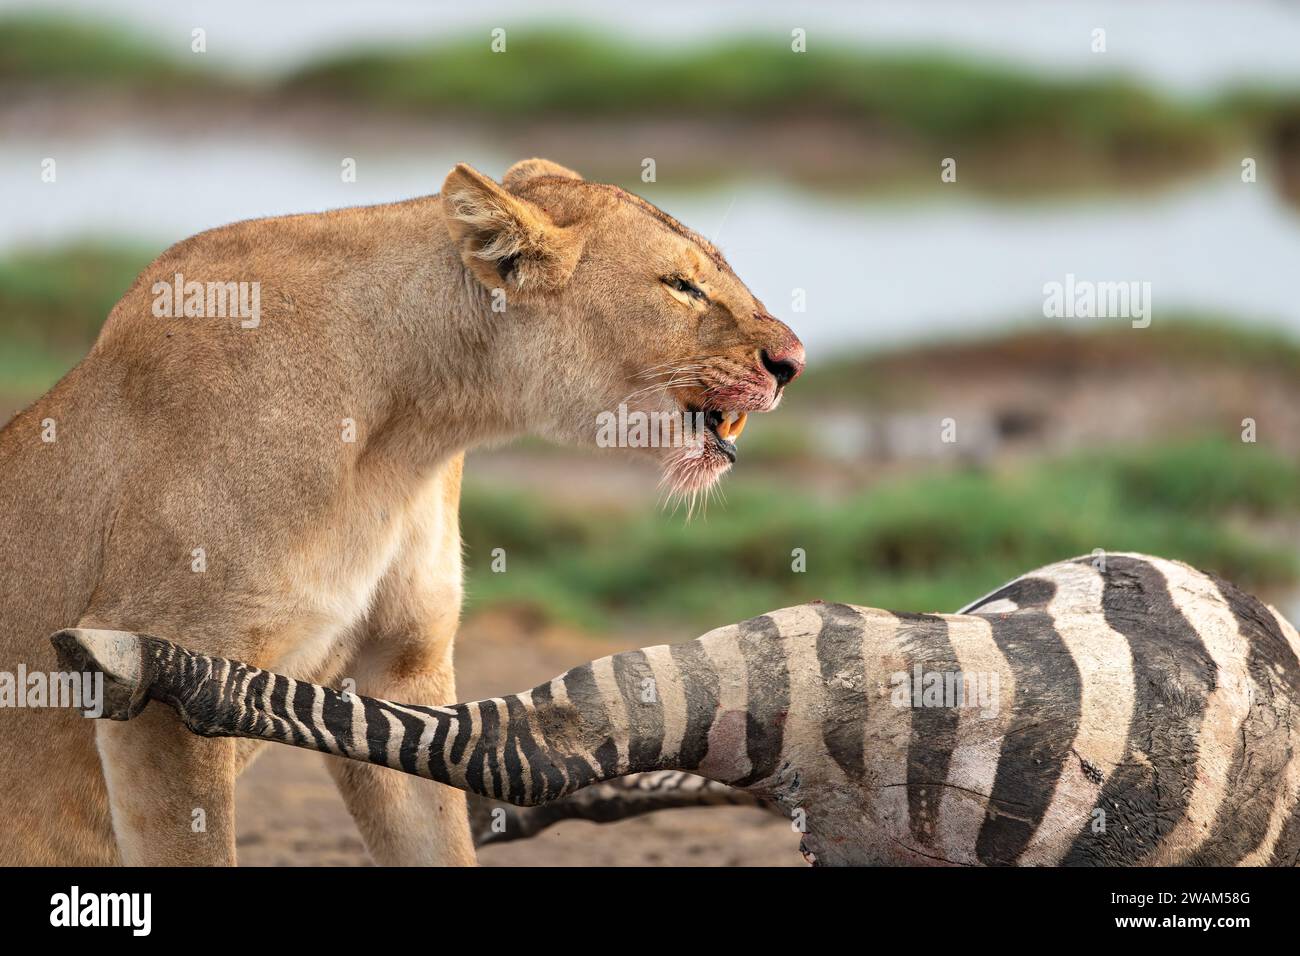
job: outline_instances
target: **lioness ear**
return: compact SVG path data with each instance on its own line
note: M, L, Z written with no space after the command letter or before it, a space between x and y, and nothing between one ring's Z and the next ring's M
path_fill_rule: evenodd
M563 286L571 274L580 254L580 242L571 231L556 225L540 207L507 191L466 164L458 164L447 176L442 190L447 226L465 264L486 287L495 288L505 284L528 293L553 291Z
M526 182L537 177L557 177L582 181L582 176L576 172L552 161L541 158L531 158L517 162L506 171L502 183L508 191L515 192Z

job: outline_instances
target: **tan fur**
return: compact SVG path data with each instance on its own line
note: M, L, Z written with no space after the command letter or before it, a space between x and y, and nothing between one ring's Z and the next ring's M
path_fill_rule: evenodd
M802 367L802 348L789 329L768 315L709 244L641 200L538 159L513 166L503 188L465 165L449 174L442 195L388 205L238 223L195 236L162 253L118 302L88 358L0 433L0 670L56 668L47 634L66 626L121 628L163 635L193 648L324 684L352 676L361 693L398 700L455 701L451 658L462 593L457 506L464 449L530 432L591 448L597 415L635 393L631 408L773 408L780 391L761 363L763 349ZM246 741L196 739L161 709L128 724L90 723L72 711L4 709L0 716L0 864L213 864L234 862L234 778L253 752ZM461 793L383 769L331 761L339 786L376 860L382 863L471 863L473 854ZM155 318L153 285L178 273L195 282L260 282L261 325L247 330L234 318ZM672 294L660 279L685 274L709 295L707 305ZM689 480L711 480L727 468L715 454ZM665 469L679 467L673 450L655 449ZM206 572L190 570L196 547L206 552ZM494 288L504 289L508 309L492 312ZM57 442L40 440L46 419L56 422ZM344 419L355 421L356 442L343 441Z

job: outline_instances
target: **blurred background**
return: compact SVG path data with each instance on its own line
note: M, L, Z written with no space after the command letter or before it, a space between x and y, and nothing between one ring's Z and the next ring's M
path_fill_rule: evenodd
M530 442L470 456L462 516L470 583L457 663L462 697L516 690L612 649L691 637L718 624L815 598L917 611L951 611L1029 568L1096 549L1150 551L1219 572L1300 617L1300 5L1289 2L676 3L443 3L65 2L0 3L0 421L39 395L85 353L112 304L156 253L196 231L244 218L379 202L432 193L457 160L498 176L515 160L539 154L643 195L716 242L757 295L804 338L810 365L777 414L752 420L721 494L693 521L662 507L653 467ZM604 828L569 822L533 841L484 850L484 863L798 863L796 834L752 811L682 811ZM362 846L316 757L282 749L263 758L241 784L240 851L243 863L363 863ZM1044 318L1044 284L1067 279L1150 283L1152 320ZM507 549L507 573L490 572L495 547ZM806 53L792 51L793 30L804 30ZM803 548L807 570L792 572L793 551ZM943 420L955 422L956 442L943 442Z

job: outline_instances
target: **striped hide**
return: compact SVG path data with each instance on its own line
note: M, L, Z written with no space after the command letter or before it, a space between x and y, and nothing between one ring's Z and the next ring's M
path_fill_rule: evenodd
M1012 582L955 615L895 613L846 605L817 603L788 608L715 630L689 643L630 651L582 665L525 693L442 707L375 700L297 681L236 662L196 655L164 640L124 632L70 630L53 637L66 668L106 672L106 716L128 719L154 698L170 705L196 734L267 739L395 768L521 806L544 805L586 787L638 772L684 771L739 789L781 808L803 832L804 855L822 864L986 865L1294 865L1300 855L1300 760L1292 750L1300 719L1300 637L1282 616L1232 585L1179 563L1129 553L1052 564Z
M775 804L756 795L682 771L665 770L631 774L587 787L562 798L530 806L517 806L472 794L468 805L472 832L477 846L528 839L560 821L578 819L599 823L608 823L669 809L727 806L753 807L785 814Z

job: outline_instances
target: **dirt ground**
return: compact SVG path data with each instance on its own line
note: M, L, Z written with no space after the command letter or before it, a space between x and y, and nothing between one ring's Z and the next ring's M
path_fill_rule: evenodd
M726 807L667 811L610 825L567 820L532 839L482 848L479 861L486 866L803 866L798 836L785 821L755 809ZM238 849L240 865L323 866L369 865L369 857L325 767L324 760L337 759L287 747L268 746L241 779L238 794ZM557 675L572 665L630 647L685 638L689 635L630 635L625 643L599 641L555 629L529 632L518 622L502 615L485 615L467 623L457 640L457 679L462 700L521 690Z

